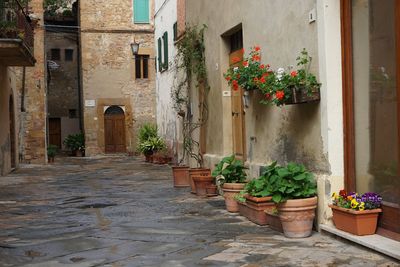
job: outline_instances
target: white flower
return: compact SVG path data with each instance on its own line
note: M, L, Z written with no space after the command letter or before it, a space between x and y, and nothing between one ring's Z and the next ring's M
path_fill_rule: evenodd
M233 71L237 72L235 71L238 71L239 68L238 67L234 67L233 70Z
M285 71L285 69L283 68L278 68L277 73L277 79L280 81Z

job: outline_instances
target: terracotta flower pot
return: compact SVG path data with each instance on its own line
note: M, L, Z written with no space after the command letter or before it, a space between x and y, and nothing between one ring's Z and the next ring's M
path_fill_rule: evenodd
M244 216L250 220L251 221L259 225L266 225L268 224L268 220L267 216L265 212L266 210L271 211L276 207L275 203L271 201L273 197L255 197L247 195L245 196L246 202L244 203L238 203L240 204L239 209L240 214Z
M279 215L274 213L273 211L268 210L266 211L265 211L267 218L268 224L270 228L276 231L283 233L282 224L280 220Z
M196 186L193 180L193 176L197 176L201 175L204 176L211 175L211 173L210 169L202 168L193 168L189 169L189 180L191 188L191 193L196 194Z
M343 208L333 205L328 205L332 209L333 215L333 221L337 229L359 236L375 234L376 230L379 213L383 210L378 209L359 211Z
M217 186L213 184L214 185L210 185L206 187L207 197L211 197L216 196L218 195L218 191Z
M310 236L312 233L313 222L315 215L315 210L317 206L317 197L310 197L312 198L286 200L286 202L278 204L279 217L281 221L284 233L285 236L291 238L301 238Z
M201 175L199 176L193 176L193 180L196 186L196 194L199 196L207 196L207 192L206 190L207 186L209 186L213 185L214 179L212 176L208 175L201 176Z
M229 212L239 212L239 206L237 202L234 198L236 194L237 194L242 190L244 189L245 183L224 183L222 189L224 193L226 208Z
M189 167L187 166L173 166L172 169L173 175L174 187L188 187L190 186L189 177Z

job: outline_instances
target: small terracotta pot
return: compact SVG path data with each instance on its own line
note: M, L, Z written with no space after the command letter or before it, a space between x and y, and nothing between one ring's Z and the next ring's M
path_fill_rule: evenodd
M237 202L234 198L236 194L237 194L242 190L244 189L245 183L224 183L222 189L224 193L226 208L229 212L239 212L239 206Z
M190 186L189 175L189 167L187 166L173 166L172 169L173 175L174 187L188 187Z
M201 176L193 176L193 180L196 186L196 194L199 196L207 196L207 192L206 190L207 186L209 186L213 185L214 179L213 177L209 175L203 176L199 175Z
M196 194L196 186L193 180L193 176L199 176L199 175L203 176L207 176L211 175L211 173L210 169L202 168L192 168L190 169L189 170L189 178L191 189L191 193Z
M317 197L310 197L312 198L299 199L287 200L286 202L278 204L279 217L281 221L284 233L285 236L291 238L302 238L310 236L312 233L313 222L315 215L315 210L317 206Z
M211 197L219 195L218 194L218 190L216 185L210 185L206 187L207 197Z
M259 225L265 225L269 224L268 220L267 215L264 211L271 211L276 208L276 207L275 203L271 201L273 197L254 197L249 195L245 195L246 202L240 208L240 214L244 216L250 220L251 221Z
M333 215L333 221L337 229L348 232L355 235L361 236L366 235L370 235L375 234L376 230L379 213L383 210L378 209L359 211L348 209L343 208L333 205L328 205L332 209Z

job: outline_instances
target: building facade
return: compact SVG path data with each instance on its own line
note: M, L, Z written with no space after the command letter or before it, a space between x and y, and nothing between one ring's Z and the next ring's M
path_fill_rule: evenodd
M123 0L111 2L107 1L90 0L80 2L80 13L82 68L83 107L84 113L84 128L86 143L86 155L94 155L106 153L122 153L136 150L136 138L139 127L146 122L155 122L155 77L154 32L154 0L137 0L133 1ZM133 56L131 49L131 43L139 43L139 50L137 55Z
M209 115L205 135L205 165L212 168L222 157L233 153L244 160L252 177L258 177L261 167L275 160L282 164L292 161L304 164L315 173L318 183L318 221L320 225L330 224L331 212L328 206L332 193L344 188L361 192L375 191L384 197L383 214L380 219L378 233L398 240L400 232L400 201L398 126L399 96L398 92L400 63L399 58L399 1L353 0L332 1L326 0L301 0L301 4L290 0L248 1L223 0L219 1L205 1L187 0L186 5L186 22L190 25L208 25L204 36L206 60L210 90L208 98ZM283 67L295 66L297 57L302 49L306 48L312 59L310 71L316 74L322 85L320 102L278 107L261 105L259 101L263 96L255 92L244 98L236 96L223 77L230 64L230 56L243 48L246 54L255 44L261 47L261 63L270 64L273 70ZM198 103L191 105L197 107Z
M46 94L45 71L44 63L43 0L33 0L29 3L29 7L23 6L20 1L14 0L0 3L0 22L2 26L9 25L8 30L2 28L0 46L0 155L0 175L5 175L18 166L19 162L36 163L45 163L46 157L46 143L45 139L46 125L45 119L46 109L45 98Z

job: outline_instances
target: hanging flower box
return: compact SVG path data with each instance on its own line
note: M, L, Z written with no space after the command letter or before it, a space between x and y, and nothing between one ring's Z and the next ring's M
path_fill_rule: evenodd
M344 190L340 190L339 194L333 193L332 197L333 199L333 204L328 206L332 209L333 215L333 221L337 229L359 236L375 234L376 230L379 213L383 211L380 208L382 200L381 196L375 193L369 192L359 196L357 193L348 193Z
M305 103L314 102L320 101L320 93L319 88L314 88L314 90L307 90L307 89L303 87L299 88L295 87L291 87L293 88L290 88L291 92L291 94L289 98L284 102L286 105L297 104Z

